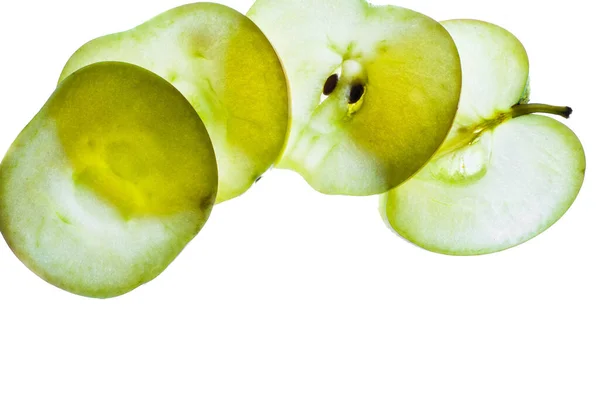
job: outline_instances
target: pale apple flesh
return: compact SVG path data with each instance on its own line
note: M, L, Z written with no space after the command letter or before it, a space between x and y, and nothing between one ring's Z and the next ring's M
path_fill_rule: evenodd
M446 138L457 110L461 81L460 61L453 40L440 24L418 13L398 7L375 7L362 0L258 0L247 14L267 35L280 55L289 80L292 100L292 122L289 142L277 167L297 171L314 189L327 194L365 195L380 194L398 185L421 169Z
M86 44L73 55L63 70L61 80L85 65L101 61L123 61L141 66L161 76L175 86L194 107L207 127L216 152L219 169L219 189L217 202L225 201L241 195L263 174L270 168L280 155L286 143L289 118L289 101L286 77L278 57L268 40L251 20L229 7L211 3L195 3L172 9L131 30L98 38Z
M527 103L529 93L528 80L529 66L524 48L515 37L500 27L479 21L462 20L443 23L455 40L462 58L464 87L457 119L449 137L432 161L412 179L382 197L381 210L383 217L395 231L408 240L428 250L450 255L477 255L498 252L521 244L540 234L560 219L574 202L583 183L586 164L583 148L576 135L562 123L550 117L532 114L545 113L568 117L572 110L566 107L554 107Z
M16 139L0 166L0 229L8 244L20 260L35 273L55 286L80 295L103 298L121 295L152 279L162 272L200 230L209 216L216 197L218 177L215 155L205 128L195 111L178 91L160 77L134 65L110 62L97 64L81 69L63 81L42 109Z
M528 115L508 122L482 135L480 140L466 149L456 151L428 164L417 176L384 197L384 213L391 226L404 237L424 248L441 253L461 255L487 254L513 247L534 237L555 223L571 206L582 184L585 162L580 155L583 151L581 145L572 131L558 121L546 116Z

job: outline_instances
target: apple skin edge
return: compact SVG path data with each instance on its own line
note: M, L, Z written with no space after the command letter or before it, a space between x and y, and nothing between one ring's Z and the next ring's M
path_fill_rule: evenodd
M380 195L380 215L392 230L410 242L432 252L458 256L483 255L502 251L529 241L554 225L573 205L585 180L586 162L584 149L573 131L550 115L570 118L573 109L530 103L529 60L524 47L514 35L498 26L477 20L456 20L440 23L413 11L393 6L372 6L364 0L257 0L246 16L219 4L199 3L175 8L129 31L98 38L81 47L66 64L55 92L15 141L0 165L0 230L12 251L25 265L44 280L71 293L96 298L118 297L157 277L202 229L215 204L241 195L272 166L296 171L316 190L324 194L361 196ZM240 71L242 61L251 67Z

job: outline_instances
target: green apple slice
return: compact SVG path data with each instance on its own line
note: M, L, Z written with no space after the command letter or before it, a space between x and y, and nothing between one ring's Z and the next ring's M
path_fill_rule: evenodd
M155 74L136 66L124 63L104 62L81 69L63 81L41 110L16 139L0 165L0 229L8 244L20 260L35 273L52 284L76 294L102 298L121 295L154 278L161 273L199 231L207 220L216 197L218 180L216 160L208 134L200 118L184 97L170 84Z
M219 187L217 202L225 201L242 194L266 171L272 166L283 150L287 136L289 117L289 105L287 81L278 57L267 39L254 23L242 14L226 6L209 3L195 3L172 9L131 30L98 38L86 44L73 55L64 68L61 80L85 65L101 61L123 61L141 66L161 76L174 85L192 104L206 125L215 149L219 168Z
M412 179L382 197L381 213L393 229L410 241L431 251L454 255L476 255L492 253L516 246L540 234L560 219L574 202L583 183L586 164L583 148L575 134L560 121L534 113L549 113L569 118L572 110L567 107L555 107L538 104L528 104L529 90L528 80L529 68L527 55L521 43L510 33L499 27L485 22L469 20L455 20L443 23L455 40L461 56L463 68L463 92L456 121L447 140L431 162Z
M367 195L380 194L398 185L416 173L431 157L446 138L457 110L461 83L460 60L453 40L440 24L416 12L393 6L375 7L362 0L257 0L247 15L266 33L280 56L289 79L292 102L292 119L290 137L283 156L276 166L298 172L314 189L327 194Z

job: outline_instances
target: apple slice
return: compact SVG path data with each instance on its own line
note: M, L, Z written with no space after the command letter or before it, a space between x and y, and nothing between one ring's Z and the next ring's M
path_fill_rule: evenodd
M463 92L455 124L448 138L433 160L412 179L382 197L381 212L394 230L410 241L428 250L451 255L478 255L501 251L520 244L538 235L559 220L574 202L583 183L586 163L582 145L571 130L553 118L533 114L546 113L568 118L573 110L569 108L527 103L529 99L529 63L524 47L513 35L498 26L475 20L454 20L443 23L457 43L463 66Z
M452 38L439 23L421 14L395 6L375 7L362 0L258 0L247 13L268 36L280 56L289 79L292 102L292 119L290 137L283 156L276 166L298 172L314 189L327 194L366 195L380 194L398 185L416 173L431 157L447 136L458 106L461 82L460 60Z
M63 81L41 110L16 139L0 165L0 231L18 258L35 273L52 284L76 294L103 298L121 295L152 279L161 273L199 231L209 216L216 197L218 177L216 161L208 133L194 109L176 89L160 77L142 68L125 63L103 62L81 69Z
M287 81L278 57L267 39L254 23L242 14L226 6L209 3L195 3L172 9L129 31L101 37L86 44L73 55L64 68L60 81L85 65L101 61L123 61L141 66L161 76L174 85L192 104L206 125L216 152L219 169L219 187L217 202L226 201L242 194L266 171L272 166L283 150L287 136L289 117L289 105Z

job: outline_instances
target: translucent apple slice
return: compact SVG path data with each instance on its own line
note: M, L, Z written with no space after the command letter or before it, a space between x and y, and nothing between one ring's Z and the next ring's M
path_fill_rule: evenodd
M210 139L202 122L193 108L177 90L157 75L131 64L104 62L81 69L64 80L41 110L16 139L0 165L0 229L9 246L23 263L43 279L69 292L92 297L111 297L123 294L152 279L161 273L199 231L209 217L217 192L217 165Z
M569 108L527 103L529 95L528 77L529 67L527 56L522 45L512 34L497 26L480 21L458 20L443 23L455 40L461 56L463 71L463 92L455 123L445 143L430 163L412 179L382 197L381 212L384 218L395 231L415 244L435 252L456 255L478 255L500 251L520 244L536 236L558 221L574 202L583 183L586 164L583 148L575 134L563 124L552 118L532 114L547 113L568 118L573 110Z
M529 60L525 48L515 36L501 27L481 21L467 20L442 21L442 25L450 32L458 48L462 64L462 88L459 108L452 128L440 151L444 153L468 144L473 138L472 127L486 128L485 123L495 124L499 113L509 110L516 104L528 101L529 91L528 81L529 77Z
M226 6L210 3L195 3L172 9L131 30L98 38L86 44L73 55L64 68L61 80L85 65L101 61L123 61L141 66L161 76L174 85L192 104L206 125L216 152L219 169L219 188L217 202L225 201L243 194L264 173L272 166L283 150L287 136L289 117L289 103L287 81L278 57L267 39L254 23L242 14Z
M461 83L460 63L455 45L445 29L437 22L413 11L393 6L375 7L362 0L257 0L248 14L267 35L280 56L289 79L292 101L292 121L290 138L282 159L276 166L297 171L316 190L328 194L365 195L380 194L398 185L421 169L446 138L457 110Z
M583 182L585 166L582 146L573 132L560 122L546 116L530 115L509 121L486 133L468 148L448 154L430 163L417 176L383 197L383 214L396 231L415 244L436 252L459 255L472 255L496 252L518 245L538 235L559 220L575 200Z

